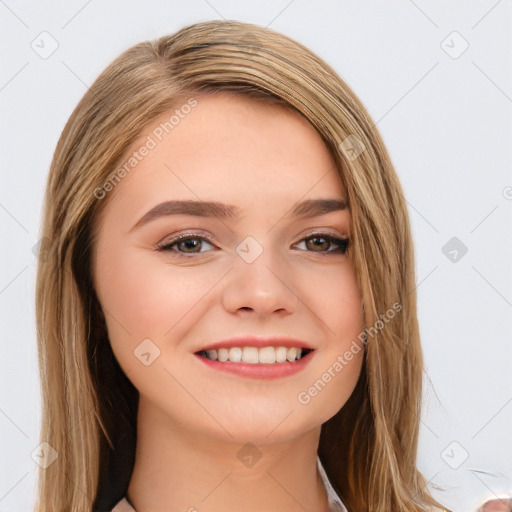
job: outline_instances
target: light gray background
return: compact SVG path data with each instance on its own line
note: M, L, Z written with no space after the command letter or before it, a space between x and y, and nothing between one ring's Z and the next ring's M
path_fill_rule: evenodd
M39 443L39 394L34 311L35 257L32 250L38 239L44 185L54 149L63 126L87 88L110 61L132 44L173 32L190 23L219 18L248 21L278 30L302 42L330 63L356 92L378 125L404 187L409 206L416 248L420 327L426 363L424 408L419 449L419 467L434 488L433 495L456 512L474 511L485 498L512 492L512 380L511 376L512 250L512 129L511 0L469 1L314 1L310 0L242 2L224 0L103 2L96 0L25 2L0 0L0 36L3 40L0 81L2 172L0 199L1 240L4 248L0 274L1 335L0 462L0 511L29 511L35 498L36 466L30 455ZM53 39L59 46L47 59L37 54L50 51ZM441 250L452 237L458 237L457 245ZM461 258L460 242L469 250Z

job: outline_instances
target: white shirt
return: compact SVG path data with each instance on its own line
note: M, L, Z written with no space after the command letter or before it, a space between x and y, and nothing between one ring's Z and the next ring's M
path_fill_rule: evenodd
M318 456L317 457L317 465L327 494L329 506L329 512L348 512L346 508L332 486L327 476ZM112 510L112 512L137 512L124 497Z

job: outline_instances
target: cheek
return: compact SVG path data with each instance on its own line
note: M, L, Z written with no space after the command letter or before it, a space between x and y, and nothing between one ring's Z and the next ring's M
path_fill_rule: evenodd
M166 338L175 338L189 323L197 321L196 314L201 309L197 306L218 279L217 272L212 267L208 273L197 267L173 267L165 262L165 255L162 259L135 249L126 249L122 251L111 251L103 267L99 266L97 273L97 286L98 296L104 310L111 344L116 355L123 359L123 353L130 354L145 339L151 339L160 347Z
M349 261L339 264L322 266L311 266L296 270L298 275L302 275L299 297L304 303L321 322L327 338L339 341L340 347L349 338L358 335L363 329L362 300L353 268Z
M319 318L327 342L319 352L311 368L310 377L297 395L297 401L304 414L326 421L336 414L343 406L353 392L361 371L364 355L364 346L359 338L364 329L364 322L362 310L362 299L352 266L348 262L335 269L331 268L322 273L318 268L309 276L310 286L304 292L304 301Z

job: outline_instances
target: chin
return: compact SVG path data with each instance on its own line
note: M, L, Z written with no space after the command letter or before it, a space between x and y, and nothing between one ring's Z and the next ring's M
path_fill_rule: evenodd
M254 410L236 411L238 414L227 414L222 417L226 420L222 423L228 431L227 432L215 423L215 436L221 436L223 440L243 444L251 442L257 445L262 445L288 441L304 434L321 425L317 418L312 418L308 413L308 417L301 417L299 410L290 407L281 409L278 413L269 411L265 414Z

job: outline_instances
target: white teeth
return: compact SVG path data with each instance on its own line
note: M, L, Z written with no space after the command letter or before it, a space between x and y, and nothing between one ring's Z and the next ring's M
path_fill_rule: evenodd
M229 350L226 348L220 348L218 351L218 360L222 362L224 362L228 361L229 357Z
M287 348L285 347L277 347L275 351L275 361L279 363L285 362L287 359Z
M259 362L258 353L258 348L254 347L243 347L242 352L242 361L248 363L254 364Z
M289 348L287 352L287 360L291 362L295 360L297 357L298 348Z
M206 351L206 355L209 359L213 360L217 360L218 359L218 355L217 350L208 350Z
M275 363L275 349L272 347L264 347L260 349L259 350L259 362L268 364Z
M229 360L232 362L240 362L242 358L242 349L238 347L231 347L229 350Z
M227 362L243 362L251 364L269 364L291 362L301 358L303 349L294 347L290 348L279 346L281 347L263 347L258 349L257 347L242 347L221 348L217 350L209 350L203 351L203 355L209 359L214 361Z

